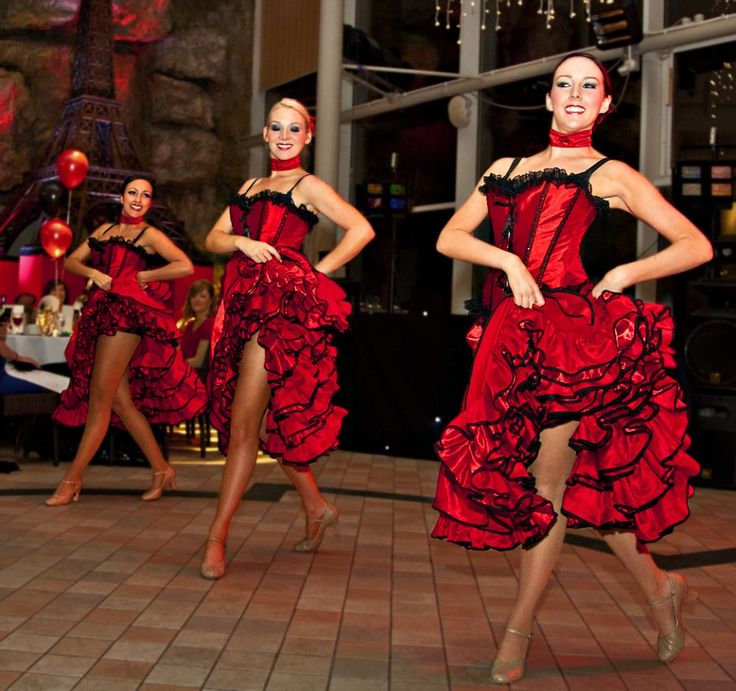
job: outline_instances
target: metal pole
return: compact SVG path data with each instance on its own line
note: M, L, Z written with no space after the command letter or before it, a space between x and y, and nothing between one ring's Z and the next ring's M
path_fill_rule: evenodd
M343 0L320 0L320 20L317 83L317 113L315 155L315 173L334 188L338 188L342 63L344 9ZM320 250L327 249L335 244L335 225L323 219L316 230L315 244L311 249L318 254Z

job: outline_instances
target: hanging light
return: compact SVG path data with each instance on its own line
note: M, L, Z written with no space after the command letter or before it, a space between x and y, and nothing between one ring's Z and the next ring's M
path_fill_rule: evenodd
M504 8L508 11L512 4L512 0L432 0L434 12L434 23L437 28L443 24L447 30L456 29L460 32L463 18L480 11L480 24L481 30L485 30L487 26L487 18L493 11L495 16L494 29L498 31L502 30ZM521 7L526 2L532 2L537 3L537 13L544 18L546 29L551 30L556 17L555 0L516 0L516 4ZM587 22L591 22L593 0L568 0L568 15L572 20L577 16L576 5L584 9ZM597 5L602 6L613 5L616 0L598 0ZM564 4L565 0L557 0L557 4Z

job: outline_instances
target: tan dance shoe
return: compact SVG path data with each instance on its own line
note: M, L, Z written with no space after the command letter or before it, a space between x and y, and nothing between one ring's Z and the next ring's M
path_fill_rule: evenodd
M491 683L499 685L504 685L514 683L524 678L525 674L525 668L526 650L524 656L520 658L506 662L494 660L491 669ZM529 642L532 638L532 634L523 632L507 626L506 633L526 638Z
M221 560L214 563L208 563L203 560L200 567L200 573L203 578L209 580L216 580L225 575L225 557ZM207 542L215 542L220 543L226 550L226 544L223 539L216 537L208 537Z
M674 659L683 649L685 642L685 630L682 624L682 609L688 590L687 582L684 577L678 574L667 574L670 592L666 597L647 601L650 609L665 602L671 602L675 624L671 632L667 634L659 634L657 641L657 655L659 660L666 663Z
M175 470L171 465L167 465L166 470L153 473L152 484L151 488L141 496L142 500L147 501L153 501L159 499L166 489L176 489L176 474Z
M316 530L312 537L306 537L294 545L293 550L302 553L314 552L319 548L325 532L333 524L337 525L339 515L339 511L335 505L326 502L325 510L321 518L312 520Z
M82 486L82 482L78 481L62 480L55 492L45 503L48 506L63 506L79 500L80 493Z

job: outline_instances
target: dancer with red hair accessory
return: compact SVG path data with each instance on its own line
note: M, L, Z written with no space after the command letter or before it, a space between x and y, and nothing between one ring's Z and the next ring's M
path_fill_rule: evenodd
M334 405L331 398L337 389L334 348L329 331L346 329L350 307L341 288L326 276L355 257L375 234L367 220L323 181L301 168L300 154L312 138L307 109L295 99L282 99L271 108L262 134L272 157L270 177L247 180L205 239L208 251L230 255L222 285L222 299L215 324L209 381L213 425L218 429L221 447L227 455L217 510L209 534L200 572L204 578L220 578L225 573L225 545L231 521L254 470L259 447L277 458L298 492L306 514L306 537L295 545L294 550L307 553L318 549L326 528L337 520L338 509L323 498L308 464L336 448L339 428L346 411ZM300 250L305 237L321 213L346 231L334 249L312 266Z
M490 317L469 333L476 357L461 413L448 425L436 447L442 463L434 504L440 514L432 535L476 550L523 548L517 597L491 671L491 682L504 685L522 679L536 609L561 549L566 527L596 527L646 595L659 631L657 651L660 661L670 661L683 649L685 634L680 614L687 587L684 577L659 570L643 544L663 537L689 516L690 481L699 468L687 453L686 410L678 384L664 370L673 365L670 346L673 324L667 308L631 298L622 291L637 283L685 271L709 260L713 252L707 239L640 174L621 162L606 158L592 147L592 131L611 108L610 80L604 67L591 55L576 53L565 58L556 68L546 103L553 116L549 147L527 158L497 160L488 168L472 195L442 229L436 248L445 255L491 268L483 298ZM671 245L656 254L611 268L596 285L587 277L580 259L580 244L592 220L610 208L625 210L655 228ZM473 237L473 232L488 215L493 229L492 245Z

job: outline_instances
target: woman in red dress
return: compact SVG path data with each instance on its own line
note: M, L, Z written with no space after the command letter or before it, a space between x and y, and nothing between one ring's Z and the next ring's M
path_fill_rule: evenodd
M93 288L66 351L71 374L71 384L63 394L53 418L67 425L85 425L81 441L70 468L53 496L45 502L50 506L61 506L77 500L82 486L82 474L102 442L111 421L127 429L153 468L152 486L142 497L145 501L158 499L164 490L175 486L175 470L164 460L149 423L174 424L194 417L205 409L207 401L204 385L192 368L184 362L178 343L179 337L171 311L165 302L169 294L168 286L159 282L190 275L194 269L188 257L163 232L145 224L144 217L152 204L153 180L134 176L125 180L121 189L122 215L119 223L102 225L66 259L65 269L92 281ZM156 254L166 260L166 265L149 269L149 260Z
M297 489L306 514L306 537L295 546L296 551L317 550L326 528L337 520L337 508L323 499L308 464L336 448L339 428L346 411L333 405L332 396L337 389L334 348L329 329L345 330L350 307L342 290L325 275L350 262L375 235L367 220L323 181L301 168L300 154L311 138L308 110L294 99L282 99L271 110L262 134L272 156L270 177L247 180L211 230L205 244L209 251L230 255L222 285L222 298L216 320L209 378L213 425L219 430L220 445L227 456L216 515L210 529L200 573L206 578L221 578L225 569L225 544L231 520L254 471L258 448L280 459L285 473ZM305 237L318 220L319 212L346 231L334 249L312 266L300 250Z
M662 197L649 181L622 162L608 159L591 147L591 132L611 106L610 78L602 65L590 55L569 55L557 67L546 103L553 116L549 147L525 159L499 159L488 168L477 189L442 229L437 245L441 254L490 267L485 298L491 314L485 326L470 332L475 348L474 365L462 410L444 432L436 448L442 463L434 505L440 514L432 535L475 549L523 547L517 597L492 669L492 682L502 684L521 680L536 609L561 549L566 527L596 527L644 592L659 629L658 656L663 662L675 658L685 642L680 613L687 586L682 575L665 573L656 566L643 544L660 538L688 517L689 482L699 468L687 453L686 414L679 386L664 370L673 365L670 347L673 326L667 308L633 299L621 292L636 284L690 269L711 259L711 247L704 235ZM581 240L597 214L609 208L625 210L655 228L671 245L651 256L614 267L594 286L587 277L579 257ZM473 237L472 233L487 215L492 222L493 245Z
M192 283L189 290L185 306L183 310L181 346L183 355L188 364L197 370L202 369L207 360L214 323L214 316L216 309L214 286L211 281L203 278Z

